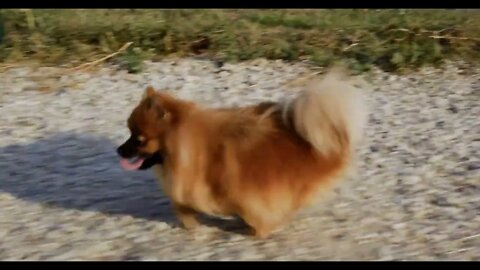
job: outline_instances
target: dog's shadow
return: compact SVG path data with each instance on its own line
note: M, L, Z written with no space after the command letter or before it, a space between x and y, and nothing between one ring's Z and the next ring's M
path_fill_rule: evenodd
M98 211L109 214L128 215L138 218L162 221L174 226L179 226L168 198L164 197L159 185L151 171L125 172L120 168L115 150L116 146L109 140L105 138L91 135L63 133L25 145L12 145L0 148L0 191L9 193L21 199L58 207L82 210ZM231 220L223 220L201 217L201 222L207 226L214 226L226 231L244 233L244 224L237 219Z

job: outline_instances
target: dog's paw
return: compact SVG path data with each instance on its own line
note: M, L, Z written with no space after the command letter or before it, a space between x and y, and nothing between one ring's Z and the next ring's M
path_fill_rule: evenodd
M271 230L263 228L258 228L256 229L252 227L250 227L249 230L249 235L253 236L255 239L259 240L263 240L269 238L272 232Z
M200 224L196 218L194 217L186 217L188 218L184 218L181 220L181 224L183 228L188 230L192 230L200 226Z

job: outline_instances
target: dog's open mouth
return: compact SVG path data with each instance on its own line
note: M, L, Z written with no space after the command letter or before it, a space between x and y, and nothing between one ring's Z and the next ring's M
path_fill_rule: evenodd
M136 157L138 158L130 159L122 158L120 161L120 165L121 165L123 169L129 171L136 170L140 169L140 168L145 160L145 158L140 157Z
M164 157L161 152L155 152L155 153L149 156L145 157L139 156L132 158L121 158L120 160L120 164L123 169L127 171L141 170L145 170L150 168L155 165L159 165L163 164L164 158Z

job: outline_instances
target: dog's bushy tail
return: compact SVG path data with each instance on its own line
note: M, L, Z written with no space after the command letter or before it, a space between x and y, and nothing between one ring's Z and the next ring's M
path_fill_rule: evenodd
M348 81L341 68L335 68L325 75L323 79L312 84L303 91L289 106L290 122L301 137L307 141L321 154L325 156L336 155L340 155L346 151L352 151L355 146L359 143L363 136L363 132L367 119L367 112L366 103L361 89L356 88L353 82Z

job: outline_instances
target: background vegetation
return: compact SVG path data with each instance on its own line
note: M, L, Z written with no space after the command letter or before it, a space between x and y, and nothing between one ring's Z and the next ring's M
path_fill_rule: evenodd
M0 61L8 63L14 61L33 60L48 64L76 65L104 57L116 52L123 46L125 50L106 60L117 61L132 72L140 71L143 59L158 60L165 57L197 55L227 61L238 61L259 58L291 60L305 60L321 66L326 66L338 60L344 60L356 71L366 71L374 65L388 71L404 71L427 65L437 65L446 59L460 58L473 62L478 61L480 53L480 12L474 10L262 10L123 10L0 10Z

